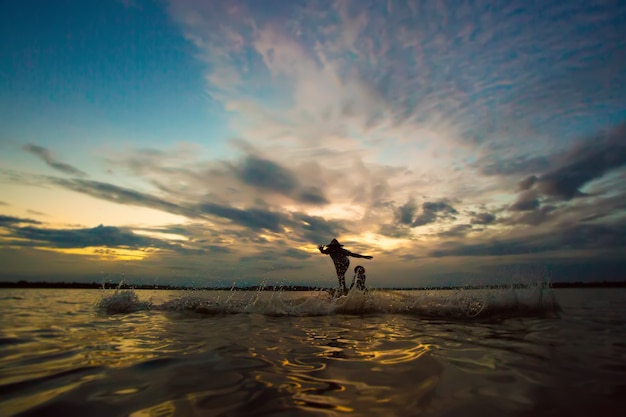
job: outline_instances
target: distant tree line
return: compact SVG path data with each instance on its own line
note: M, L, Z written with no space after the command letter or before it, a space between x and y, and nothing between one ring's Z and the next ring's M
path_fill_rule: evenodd
M244 286L198 287L171 285L147 284L114 283L110 282L104 283L90 282L92 283L78 282L49 282L45 281L33 282L21 280L16 282L0 282L0 288L11 288L68 289L131 289L154 290L224 290L247 291L259 291L263 290L274 291L278 290L299 291L310 291L322 289L320 287L296 285Z
M553 288L609 288L626 287L626 281L603 281L599 282L562 282L552 283L551 286Z
M223 290L246 291L275 291L279 290L292 291L308 291L325 290L329 288L322 287L299 285L268 285L236 286L228 287L224 286L214 287L198 287L171 285L145 284L114 283L110 282L106 283L56 282L49 282L45 281L33 282L22 280L15 282L0 282L0 288L45 288L52 289L56 288L69 289L131 289L154 290ZM529 288L540 286L546 288L611 288L626 287L626 281L578 282L563 282L528 284L505 284L474 286L473 285L424 287L403 287L375 288L381 290L442 290L465 289L514 289Z

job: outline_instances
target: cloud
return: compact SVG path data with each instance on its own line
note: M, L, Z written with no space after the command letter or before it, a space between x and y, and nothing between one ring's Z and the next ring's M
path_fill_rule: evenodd
M228 219L234 223L248 228L252 230L258 230L265 229L277 233L283 231L282 226L288 222L288 218L283 214L266 210L254 208L245 210L217 204L211 203L206 203L197 206L197 210L200 212Z
M296 174L292 171L270 160L248 155L240 165L233 168L236 176L247 185L258 188L264 191L270 191L289 196L302 203L318 205L327 204L329 203L322 190L318 187L302 187Z
M550 205L545 205L539 208L538 205L532 209L523 211L509 218L503 219L502 223L512 225L520 225L518 224L536 226L548 222L557 218L555 212L557 207ZM565 213L560 213L564 216ZM585 221L582 218L581 221Z
M566 250L605 250L610 249L612 250L626 246L626 227L622 225L616 226L583 224L567 227L557 230L526 237L513 237L506 239L489 241L484 243L468 244L457 243L455 245L430 251L430 256L436 257L457 256L500 256L530 254Z
M480 159L473 165L479 168L482 174L489 176L509 176L532 173L542 171L546 169L550 166L550 161L548 157L544 156L533 156L525 155L515 156L506 160L501 153L492 153Z
M116 203L150 208L164 211L169 213L181 215L193 218L198 216L193 211L179 205L154 196L127 188L118 186L108 183L98 181L77 179L68 180L54 177L50 177L49 181L54 184L66 189L104 200Z
M71 190L116 203L133 205L155 209L170 213L184 216L190 218L206 218L206 215L216 216L230 220L234 223L255 230L265 229L275 232L281 231L280 226L288 221L282 214L261 209L253 208L248 210L238 209L230 206L214 203L192 204L176 204L149 194L111 184L87 180L67 180L55 178L51 178L51 182Z
M459 6L443 2L390 1L386 7L363 7L357 2L283 2L170 0L167 11L191 45L204 71L206 90L201 92L213 127L200 145L181 144L168 149L123 149L106 159L116 179L52 178L31 176L33 185L53 186L123 205L144 207L185 217L181 223L140 231L120 226L120 231L150 236L171 233L187 238L183 247L170 250L193 254L230 248L243 256L260 253L275 257L275 262L306 261L298 250L311 243L326 243L334 237L369 243L387 256L380 264L407 256L424 263L429 251L458 249L459 245L486 245L485 240L496 235L512 252L531 250L522 234L532 232L561 233L566 224L619 224L624 215L619 200L625 193L619 139L587 138L583 148L565 152L580 132L593 132L616 121L625 107L623 39L615 34L624 9L619 1L591 10L583 2L551 5L532 3L523 8L488 7L485 0ZM62 173L80 176L79 170L55 160L47 149L30 144L25 149ZM176 137L198 138L192 127ZM449 267L450 259L441 260L433 269ZM170 252L168 262L187 263ZM11 199L14 209L31 206ZM444 237L450 245L434 249ZM221 142L224 134L236 138ZM143 222L124 217L120 221ZM416 229L427 234L416 237Z
M439 219L455 219L454 214L455 216L459 212L446 202L444 201L438 201L434 202L424 202L422 205L422 213L415 218L411 224L412 227L416 227L432 223Z
M295 249L291 248L289 248L284 251L283 255L289 258L302 260L303 259L307 259L311 257L312 256L310 253Z
M93 228L79 228L65 229L32 227L34 226L11 227L7 236L13 239L7 243L14 246L55 248L60 249L71 249L97 247L150 251L152 249L162 249L182 255L205 255L209 253L222 254L233 253L230 248L205 242L192 241L188 240L184 242L156 238L136 233L126 227L105 226L101 225ZM25 223L22 218L8 223L10 224ZM40 222L30 221L30 223L40 224Z
M473 227L472 224L458 224L453 226L449 229L443 232L438 233L438 236L447 238L452 237L459 237L464 236L471 231Z
M24 223L35 224L41 224L41 222L35 220L15 217L11 216L4 215L0 215L0 227L12 226L12 225Z
M518 189L521 191L525 191L531 189L536 183L538 179L536 175L531 175L521 180L518 184Z
M417 209L417 206L414 199L410 198L405 204L397 208L395 215L396 215L396 223L403 225L409 225L413 223L414 216Z
M407 231L409 227L417 227L432 223L440 219L453 220L458 211L448 203L444 201L440 201L426 202L422 203L422 210L420 214L416 216L418 206L413 198L409 198L405 204L393 209L395 226L383 224L379 230L384 235L392 237L396 236L411 235Z
M533 190L538 194L558 200L565 201L584 195L579 189L591 181L600 178L612 170L626 165L626 124L622 124L614 128L588 139L576 146L556 161L556 168L540 175L532 175L525 178L518 184L520 190Z
M312 242L329 239L347 230L339 221L327 221L323 217L313 216L300 212L293 212L289 213L282 210L273 210L266 207L258 207L238 208L231 205L212 202L200 203L191 201L171 202L159 197L127 188L97 181L78 179L69 180L47 176L46 180L57 186L117 204L131 205L150 208L195 219L204 220L227 219L235 225L244 227L253 232L258 232L265 230L276 233L283 233L286 226L296 231L292 238ZM186 228L176 228L172 233L183 232L190 233ZM221 231L230 235L236 232L230 230Z
M51 152L46 148L36 145L28 144L23 147L23 149L32 154L36 156L45 162L49 166L54 169L63 173L76 176L83 177L87 176L86 173L68 164L60 162L53 157Z
M495 215L492 214L487 212L484 212L475 214L474 215L471 220L470 223L474 225L488 225L493 223L496 219Z
M533 191L527 191L520 194L517 199L509 208L510 210L515 211L531 211L537 209L540 205L539 199L537 197L537 193Z
M307 204L321 205L328 204L329 200L324 196L324 192L318 187L306 187L301 190L297 195L296 199L301 202Z
M413 222L411 224L412 227L417 227L425 225L431 223L435 222L437 219L437 213L429 210L423 210L421 214L415 218Z
M413 234L411 230L408 226L404 225L390 224L383 224L379 226L377 233L383 236L399 239L413 238Z
M170 246L157 239L135 234L127 230L117 227L100 225L99 227L84 229L54 229L31 227L23 227L12 230L12 236L17 238L26 239L37 244L43 244L57 248L81 248L98 246L115 247L141 248L156 247L168 247Z
M290 194L298 186L298 182L295 176L291 172L271 161L258 158L252 156L248 156L240 168L238 175L244 183L257 187L263 188L283 194Z
M609 212L618 213L622 204L616 203L626 191L623 181L618 180L620 175L606 178L608 173L617 170L626 165L626 124L621 124L577 143L568 151L552 155L548 158L552 169L544 173L536 173L527 176L517 183L518 197L508 208L512 215L501 220L504 225L540 225L566 218L576 222L596 220L607 216ZM590 204L583 204L578 197L592 199L603 194L609 198L597 199ZM589 184L596 184L591 190L591 194L582 192L581 188Z
M297 232L293 237L297 239L302 239L303 241L318 244L329 241L347 230L347 229L340 221L327 220L319 216L313 216L303 213L294 213L291 225Z

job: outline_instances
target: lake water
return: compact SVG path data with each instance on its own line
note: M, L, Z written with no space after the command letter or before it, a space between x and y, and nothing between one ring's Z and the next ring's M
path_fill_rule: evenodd
M333 300L326 292L135 291L0 289L0 416L291 416L295 415L400 416L623 416L626 400L626 289L572 289L554 290L539 287L522 290L371 291Z

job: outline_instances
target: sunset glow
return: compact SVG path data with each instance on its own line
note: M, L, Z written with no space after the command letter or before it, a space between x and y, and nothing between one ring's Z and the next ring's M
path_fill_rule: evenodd
M347 0L290 2L170 0L109 1L96 2L38 2L36 8L16 1L7 5L0 18L5 35L2 49L0 105L0 263L7 266L0 280L42 279L44 261L55 273L46 279L90 280L104 272L126 270L128 277L144 282L157 276L175 283L199 279L255 282L270 279L330 285L334 271L316 249L337 237L349 250L373 254L371 285L435 285L442 279L453 281L470 272L501 280L503 271L549 267L554 279L613 279L623 270L626 229L626 45L623 34L626 7L618 1L591 7L585 3L523 3L471 1L460 8L455 2L403 1L360 2Z

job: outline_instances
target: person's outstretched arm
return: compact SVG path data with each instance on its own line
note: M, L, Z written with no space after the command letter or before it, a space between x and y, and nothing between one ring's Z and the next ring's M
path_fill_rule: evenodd
M328 251L321 245L318 246L319 251L323 254L328 254Z
M373 259L373 256L357 254L346 250L346 251L348 255L356 258Z

